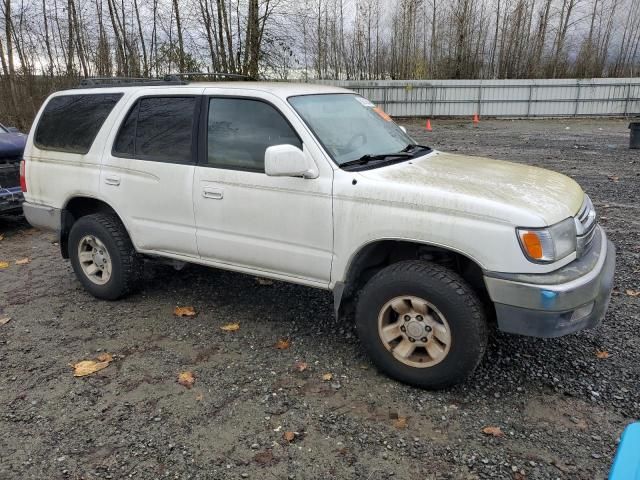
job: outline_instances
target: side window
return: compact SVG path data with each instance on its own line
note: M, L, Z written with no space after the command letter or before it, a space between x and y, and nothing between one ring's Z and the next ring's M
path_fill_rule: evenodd
M161 162L174 163L193 163L192 142L195 110L198 98L193 97L149 97L141 98L131 110L122 124L114 143L113 148L114 155Z
M212 98L209 103L207 153L207 162L205 166L230 169L264 172L264 158L265 150L270 146L284 144L289 144L302 148L302 143L298 136L279 111L272 106L264 102L250 99L228 98Z
M90 148L105 120L123 94L115 94L67 95L52 98L47 104L42 114L37 127L34 140L37 147L46 150L59 151L82 154L86 154Z
M135 106L129 113L121 127L115 142L114 143L113 152L119 156L134 157L135 153L135 140L136 128L139 106L139 102L136 102Z

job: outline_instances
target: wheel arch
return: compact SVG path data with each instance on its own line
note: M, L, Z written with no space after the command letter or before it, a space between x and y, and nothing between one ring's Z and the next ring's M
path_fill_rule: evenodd
M69 258L68 249L68 241L69 233L74 223L80 218L87 215L97 213L109 213L116 216L124 226L132 241L129 228L124 220L112 206L103 200L98 198L84 195L77 195L69 198L65 203L62 209L62 213L60 237L60 248L63 259Z
M439 264L448 267L460 274L483 299L489 298L484 284L482 264L476 259L451 247L425 242L406 239L399 239L390 238L374 240L361 246L351 257L347 265L342 281L336 282L334 289L334 304L336 315L348 314L358 292L370 278L381 269L404 260L422 260Z

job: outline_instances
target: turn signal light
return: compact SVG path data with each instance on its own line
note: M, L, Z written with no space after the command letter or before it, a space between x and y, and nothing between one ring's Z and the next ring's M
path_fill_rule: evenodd
M529 231L523 233L521 237L523 245L528 255L533 259L539 260L543 258L543 248L538 234L534 232Z

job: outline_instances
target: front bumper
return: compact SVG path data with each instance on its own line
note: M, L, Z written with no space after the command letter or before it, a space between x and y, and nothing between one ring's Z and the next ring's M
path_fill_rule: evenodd
M494 303L499 329L506 332L537 337L556 337L597 326L603 318L607 309L612 291L615 266L615 247L607 238L603 230L599 226L589 252L581 258L554 272L546 274L507 274L492 272L485 272L484 280L490 297Z

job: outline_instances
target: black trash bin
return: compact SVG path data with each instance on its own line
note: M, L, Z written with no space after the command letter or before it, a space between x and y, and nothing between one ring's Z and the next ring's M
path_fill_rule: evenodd
M629 124L630 134L630 149L640 149L640 122L632 122Z

